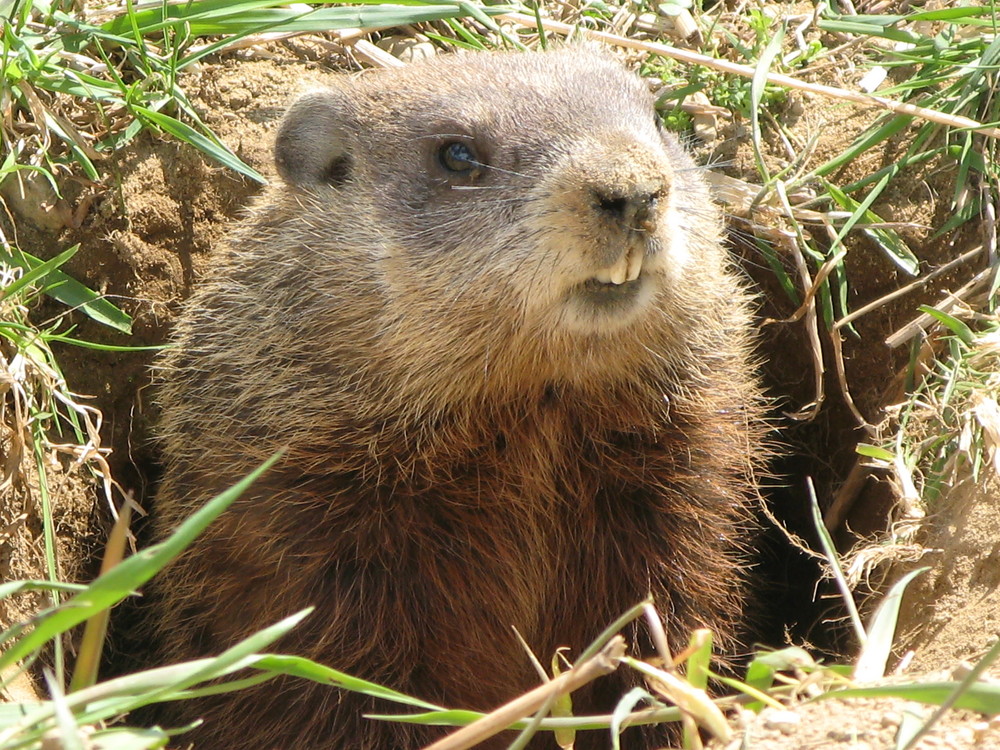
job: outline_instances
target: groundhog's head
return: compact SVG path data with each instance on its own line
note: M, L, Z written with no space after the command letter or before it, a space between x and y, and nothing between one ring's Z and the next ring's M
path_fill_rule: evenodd
M692 276L711 279L722 266L716 210L695 168L672 135L664 132L646 84L609 57L589 48L568 48L557 52L452 56L403 68L340 78L331 89L306 95L290 109L277 135L276 158L280 176L318 224L326 205L341 234L354 232L345 222L373 227L376 247L364 247L352 262L368 268L388 290L386 305L405 299L405 316L415 325L452 329L454 340L486 338L502 328L505 342L518 338L549 342L553 350L622 344L632 331L648 345L648 327L682 329L685 316L705 305L710 284L690 282Z

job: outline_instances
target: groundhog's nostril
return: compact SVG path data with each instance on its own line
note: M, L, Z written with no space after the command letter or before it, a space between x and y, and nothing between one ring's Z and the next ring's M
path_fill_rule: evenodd
M610 215L614 218L621 220L625 219L628 203L628 199L623 196L614 196L597 192L596 196L597 200L597 204L601 211Z
M631 216L626 219L628 226L633 229L650 232L654 231L655 225L656 210L659 198L659 193L651 193L640 197L633 202L633 212Z
M616 194L595 190L595 205L602 213L619 222L626 228L637 231L650 231L655 221L656 209L660 196L660 191L646 192L638 192L631 194Z

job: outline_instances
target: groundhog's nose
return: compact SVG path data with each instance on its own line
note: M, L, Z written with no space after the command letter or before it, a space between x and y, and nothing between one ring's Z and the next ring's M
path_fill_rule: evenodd
M655 252L655 246L648 241L648 236L655 234L660 202L664 192L662 188L649 189L649 185L632 185L617 188L591 187L594 210L607 228L600 258L595 260L603 266L594 275L594 279L601 284L619 286L638 279L646 256Z
M661 197L661 190L636 190L625 192L595 189L595 204L600 212L619 223L626 230L648 233L655 231L658 203Z

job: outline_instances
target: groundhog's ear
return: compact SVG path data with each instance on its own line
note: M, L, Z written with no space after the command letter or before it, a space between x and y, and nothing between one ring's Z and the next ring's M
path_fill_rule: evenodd
M324 185L341 186L351 175L353 163L349 149L349 135L353 130L349 103L341 92L331 90L307 94L295 102L286 114L278 129L275 146L275 160L279 174L286 182L299 185Z

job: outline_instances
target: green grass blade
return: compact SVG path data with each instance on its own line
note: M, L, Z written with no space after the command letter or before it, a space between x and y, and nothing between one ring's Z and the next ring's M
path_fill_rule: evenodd
M82 72L69 70L60 70L54 72L52 76L39 79L34 82L37 88L78 98L91 100L102 103L116 105L122 103L121 89L117 86L88 75Z
M855 448L856 454L890 463L895 460L895 456L892 452L880 447L864 443L858 443Z
M912 145L903 158L894 163L868 175L857 181L841 187L843 192L849 194L880 181L884 176L889 175L891 179L904 169L911 166L916 166L938 156L946 151L944 147L921 151L914 149ZM921 142L927 138L920 138ZM913 145L917 145L916 139Z
M315 608L309 607L286 618L248 637L224 651L203 667L196 670L174 683L163 686L160 690L141 696L141 701L132 707L134 708L151 703L196 684L223 676L233 671L258 665L259 661L257 655L289 632L311 613Z
M262 184L266 184L267 180L258 172L241 160L223 144L208 137L186 124L174 118L149 108L138 105L132 105L132 109L137 115L177 138L193 146L220 163Z
M78 250L77 245L48 261L44 261L20 250L15 249L11 252L6 248L0 248L0 261L23 269L31 278L32 282L44 284L48 295L74 309L78 309L98 322L125 333L131 333L132 318L108 300L58 269L68 259ZM20 284L23 279L13 284L4 292L4 296L9 296L11 289Z
M911 572L898 581L879 605L867 630L868 638L861 651L856 664L853 677L857 682L866 682L882 678L891 653L900 606L905 589L914 578L931 568L924 567Z
M33 285L44 285L48 274L57 269L75 255L79 249L79 243L64 251L48 261L41 261L27 256L15 248L11 248L13 252L8 253L5 248L0 249L0 260L6 261L9 265L23 269L21 277L10 284L0 291L0 299L6 299L17 296L24 290ZM38 260L36 264L31 260Z
M807 483L814 526L819 537L824 554L830 566L832 575L841 593L842 598L847 609L858 640L863 647L867 640L867 636L862 621L845 576L835 546L823 519L811 480Z
M618 700L613 711L610 729L612 750L620 750L621 746L620 739L621 734L624 729L622 725L625 720L641 702L648 701L652 703L656 702L655 698L642 687L634 687Z
M169 348L170 344L139 346L132 346L112 345L88 341L61 334L47 333L45 337L49 343L56 342L68 345L100 351L111 352L126 352L157 351Z
M86 589L85 585L35 580L25 580L0 584L0 600L8 596L29 591L56 590L71 592L79 592Z
M710 630L698 630L693 633L689 646L690 652L686 664L685 677L689 684L696 688L703 690L708 689L708 680L712 655L712 648L713 638Z
M356 678L334 669L300 657L280 655L266 655L256 663L255 667L282 674L294 676L325 684L333 685L347 690L398 703L428 709L432 711L444 710L442 707L362 679Z
M756 65L751 83L750 96L750 109L752 141L757 171L765 183L770 182L771 178L760 146L762 141L759 117L763 96L767 81L767 75L774 60L781 51L784 35L784 26L780 25L777 32L772 38L762 53Z
M931 705L942 705L962 683L950 681L948 682L935 682L883 685L835 690L817 696L814 700L851 698L894 697ZM954 702L954 707L994 716L1000 712L1000 685L993 683L975 682Z
M941 719L945 712L954 706L958 706L960 701L969 694L972 688L981 684L978 680L1000 656L1000 641L997 641L980 660L956 686L934 713L926 719L920 728L907 742L902 750L910 750L915 747L918 741ZM994 714L995 710L982 713Z
M833 159L826 162L804 178L804 181L812 178L824 176L837 170L845 164L858 158L861 154L898 133L910 124L912 117L904 115L886 117L881 123L874 126L856 139L846 151Z
M975 342L976 336L969 326L957 318L927 305L922 305L917 308L922 312L934 318L947 328L965 344L971 347Z
M165 747L170 742L170 736L159 728L143 729L124 727L95 732L88 739L88 746L94 750L148 750Z
M774 682L774 674L783 671L792 671L806 667L811 668L816 666L811 656L802 647L790 646L780 650L757 654L748 667L744 682L751 688L765 694L770 690ZM749 709L757 712L765 706L762 702L756 702L748 705Z
M136 12L123 14L103 24L100 28L107 33L119 36L135 33L146 34L161 30L165 26L184 21L188 22L230 17L234 14L252 18L258 9L271 8L282 3L278 0L242 0L236 3L231 0L196 0L179 5L163 5ZM303 15L301 10L296 15Z
M648 597L618 618L601 633L577 658L574 663L580 664L593 657L616 635L630 623L643 615L647 606L653 604L652 598Z
M850 20L841 20L821 19L818 24L820 29L830 32L881 38L893 41L914 44L918 43L921 39L920 35L900 29L893 28L887 24L867 22L856 20L861 17L849 16ZM900 17L886 16L886 20L891 21Z
M478 712L463 710L444 710L417 714L364 714L366 719L432 726L464 726L472 723L482 718L486 715ZM527 719L515 724L510 728L520 729L527 724Z
M240 670L253 667L260 657L257 651L268 646L286 634L313 610L307 609L293 615L245 639L216 657L198 660L142 672L115 679L71 693L65 699L66 706L75 712L80 724L90 724L128 712L152 703L190 697L185 688L203 681L214 680ZM26 729L51 722L57 709L53 701L41 703L33 712L26 714L0 734L0 747L8 737Z
M869 208L889 183L891 175L887 173L872 189L862 202L858 202L830 183L825 183L828 192L843 209L853 211L852 215L838 233L832 247L836 247L859 220L867 224L879 224L885 222ZM880 247L885 255L896 265L911 276L916 276L919 271L919 260L896 232L890 229L863 226L862 231Z
M70 133L65 130L60 122L46 112L45 117L45 124L47 128L58 135L64 142L73 154L76 163L80 165L87 177L95 182L101 179L100 173L86 152L81 148L76 139L72 137Z
M188 681L189 677L197 672L203 672L215 662L215 657L207 657L162 667L157 667L108 680L70 694L67 699L77 708L86 706L95 711L101 710L106 704L122 698L131 701L134 696L153 692ZM214 678L222 677L252 665L260 656L255 654L224 669L213 671Z
M800 304L801 298L795 285L787 273L781 260L770 244L754 236L753 240L756 247L764 257L770 269L777 279L783 290L796 307Z
M277 454L231 488L216 496L188 518L164 541L139 552L97 579L83 591L78 593L46 617L37 622L34 629L0 655L0 673L43 646L47 642L101 610L116 604L151 578L182 552L214 519L234 502L259 476L269 469L281 457Z
M399 2L395 4L381 4L373 0L370 5L361 4L350 7L320 8L305 11L284 7L269 7L284 4L277 2L256 3L252 10L242 10L243 6L221 0L208 0L167 6L153 9L135 14L138 31L145 35L170 27L185 27L192 36L206 36L255 33L266 31L297 32L320 32L348 28L385 28L482 14L483 18L514 10L506 6L483 7L463 4L431 4L416 2ZM123 15L103 25L104 30L113 34L123 34L130 29L130 19Z
M990 19L995 10L987 3L982 6L956 7L919 11L908 14L902 19L908 23L919 21L953 21L961 19L972 19L982 17Z

